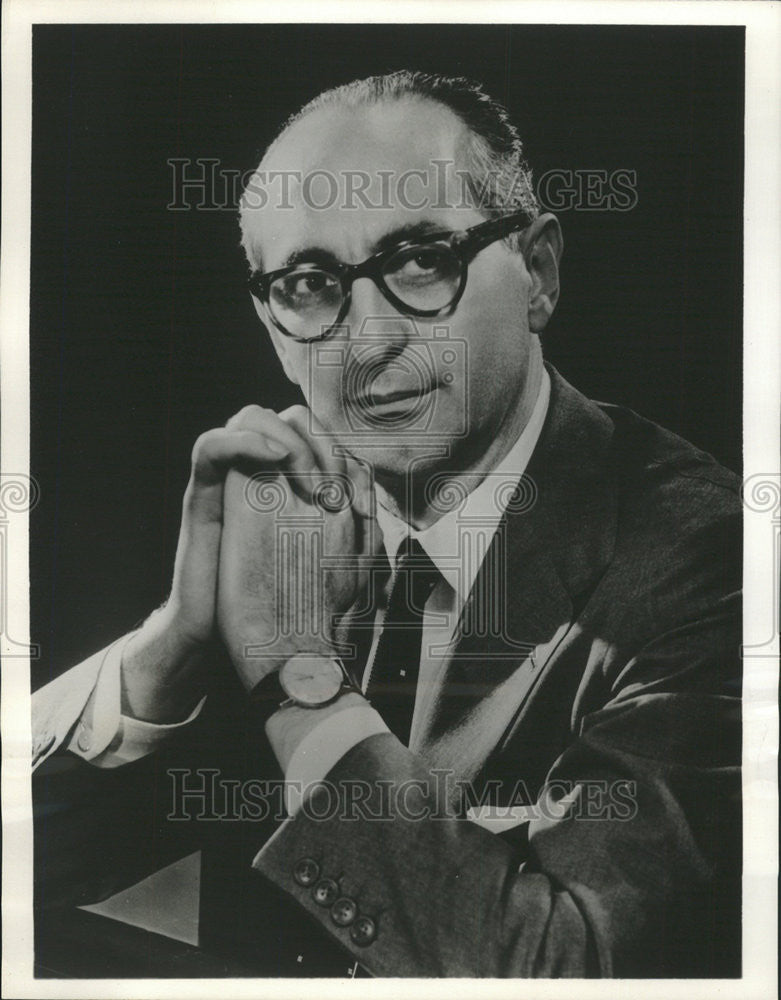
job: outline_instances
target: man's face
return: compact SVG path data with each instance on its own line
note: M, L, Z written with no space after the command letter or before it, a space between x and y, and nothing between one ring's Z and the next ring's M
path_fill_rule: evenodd
M478 458L506 430L524 401L532 339L527 315L531 281L522 257L498 241L485 248L470 262L465 292L452 314L434 319L409 316L392 305L369 277L354 281L350 308L336 337L302 344L284 336L265 320L288 376L300 385L315 417L357 457L372 463L379 479L398 477L436 467L454 471ZM401 100L357 109L329 108L312 114L290 129L262 163L265 171L299 171L310 183L291 182L287 208L274 201L245 215L246 232L265 272L286 266L295 254L296 261L359 263L394 241L408 240L429 228L438 231L464 230L486 220L464 196L450 166L446 189L434 161L458 162L464 127L449 110L431 101ZM370 178L364 201L346 191L348 173ZM325 174L335 178L339 195L334 199Z

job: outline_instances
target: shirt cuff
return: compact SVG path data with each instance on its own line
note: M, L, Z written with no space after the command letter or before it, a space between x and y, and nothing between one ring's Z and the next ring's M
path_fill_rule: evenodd
M130 639L136 632L131 632L111 646L101 667L96 684L75 727L67 749L96 767L113 768L135 761L157 749L179 730L192 722L198 717L205 701L205 696L186 720L173 724L155 724L121 715L121 670L123 653Z
M351 707L327 716L306 734L293 752L285 776L285 801L288 814L292 817L301 807L310 791L325 778L328 773L351 748L370 736L389 731L378 712L368 705Z

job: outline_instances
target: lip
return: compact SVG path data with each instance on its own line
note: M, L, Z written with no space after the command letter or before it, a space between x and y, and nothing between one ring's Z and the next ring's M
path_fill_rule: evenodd
M436 383L422 388L418 386L407 389L395 389L384 392L374 392L367 394L362 394L354 399L355 405L365 409L374 409L400 403L414 403L425 398L433 393L437 388Z

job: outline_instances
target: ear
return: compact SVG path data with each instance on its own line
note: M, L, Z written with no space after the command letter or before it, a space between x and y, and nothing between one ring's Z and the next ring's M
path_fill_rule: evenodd
M531 279L528 310L529 327L532 332L538 334L544 330L557 304L560 289L559 282L559 264L563 250L563 240L560 226L556 217L550 213L541 214L527 229L522 236L521 248L528 273Z
M266 329L287 377L293 384L300 385L300 380L297 375L289 352L291 341L280 333L275 327L262 304L253 296L253 304L260 320Z

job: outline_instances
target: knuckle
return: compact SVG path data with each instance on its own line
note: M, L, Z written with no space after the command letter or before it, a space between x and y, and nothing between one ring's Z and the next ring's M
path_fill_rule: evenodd
M284 411L284 415L288 418L297 421L305 421L308 419L309 411L303 404L296 404L291 406Z
M199 465L207 456L209 451L213 444L215 436L215 430L209 430L199 435L194 444L192 450L191 455L192 465Z
M266 416L269 411L256 404L250 404L239 411L231 419L228 425L233 429L237 429L241 430L252 429L262 424Z
M279 414L281 420L304 438L308 437L312 427L312 419L311 414L307 407L299 403L288 408Z

